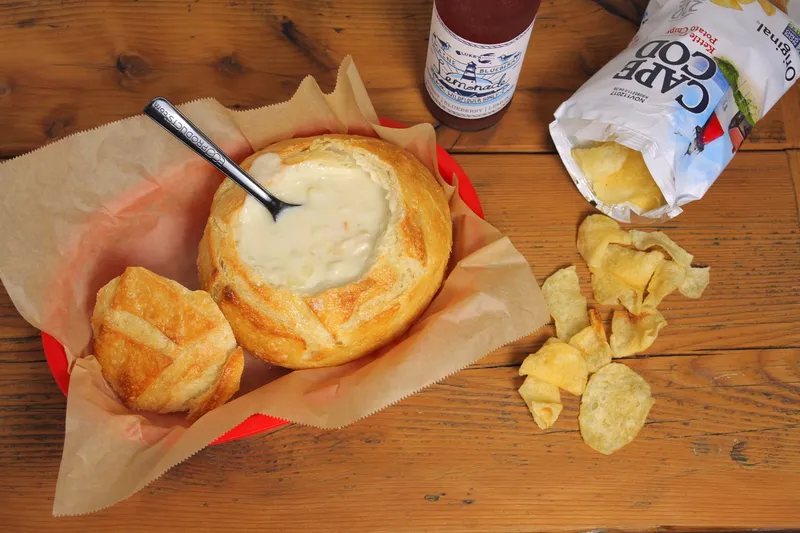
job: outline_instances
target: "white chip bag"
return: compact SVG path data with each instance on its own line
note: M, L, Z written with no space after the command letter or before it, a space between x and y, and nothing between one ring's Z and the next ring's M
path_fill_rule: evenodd
M607 64L557 109L550 131L559 153L581 194L605 214L628 223L632 212L653 219L671 218L681 213L681 206L702 197L730 161L754 126L794 83L800 70L800 25L767 2L744 2L740 0L650 0L638 32L627 48ZM572 156L572 149L587 147L611 140L641 153L667 204L646 212L629 202L613 205L604 204L592 190L591 183Z

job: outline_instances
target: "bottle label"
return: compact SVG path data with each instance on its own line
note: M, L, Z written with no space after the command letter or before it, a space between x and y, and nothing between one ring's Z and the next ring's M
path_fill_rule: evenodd
M488 45L472 42L461 38L443 24L434 5L428 52L424 77L426 89L433 100L442 110L454 116L467 119L476 119L489 116L501 110L510 102L517 84L527 46L533 27L533 23L521 34L508 42Z

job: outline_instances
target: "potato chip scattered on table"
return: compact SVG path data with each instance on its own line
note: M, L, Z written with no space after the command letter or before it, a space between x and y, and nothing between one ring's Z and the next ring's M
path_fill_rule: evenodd
M643 293L658 265L664 260L664 255L657 251L645 252L627 248L614 244L609 244L600 270L613 274L639 293Z
M636 230L631 230L630 235L633 246L639 250L645 251L656 246L661 248L667 252L674 262L682 266L687 267L692 264L693 255L689 253L678 245L664 233L660 231L647 232Z
M545 343L538 352L530 355L524 360L519 370L520 375L532 376L538 379L554 385L575 395L580 395L583 391L588 378L587 364L579 350L562 341Z
M602 263L602 259L609 244L631 244L631 235L626 231L621 229L620 225L614 220L604 215L595 214L586 217L579 227L578 231L577 246L579 253L590 268L599 268Z
M591 277L592 290L596 301L601 304L606 305L614 305L621 304L632 313L637 314L641 311L642 307L643 295L633 289L611 273L599 269L592 272Z
M660 304L664 297L678 289L684 282L686 275L686 268L683 267L672 261L664 261L657 268L647 288L648 294L643 303L644 308L654 309Z
M598 452L608 455L613 453L632 441L640 431L654 402L651 393L650 387L644 379L626 366L619 363L611 363L592 375L582 396L579 417L579 424L582 437L587 444Z
M645 290L653 274L660 263L664 261L664 255L657 251L645 252L631 249L615 244L609 244L602 260L600 268L592 269L592 289L596 300L600 303L606 305L615 305L619 302L632 313L637 314L641 311Z
M668 324L660 312L654 309L644 311L638 315L634 315L624 310L615 310L612 321L612 333L610 337L610 344L613 358L619 358L628 357L644 351L651 346L656 339L660 330Z
M542 292L549 311L554 320L558 338L567 340L589 324L586 299L581 293L579 281L575 266L570 266L556 272L546 279L542 286Z
M559 337L549 338L537 353L528 356L519 369L520 375L528 376L519 390L539 428L546 429L554 424L563 409L558 388L582 396L579 421L582 436L588 445L601 453L610 454L632 441L641 429L654 402L648 383L628 367L611 360L641 353L651 346L667 323L657 308L665 297L676 290L690 298L699 298L710 282L710 267L691 266L694 256L660 231L623 230L616 221L603 215L589 215L578 228L577 249L590 268L592 289L596 302L606 305L621 305L626 309L616 309L613 315L611 336L607 339L601 318L595 309L587 310L587 302L581 293L575 265L559 270L544 282L542 289ZM607 143L577 154L576 161L584 160L586 172L620 174L628 163L625 150Z
M523 384L518 391L520 395L527 405L536 423L540 429L546 429L552 426L557 419L562 409L561 399L558 387L538 379L533 376L527 376Z
M572 150L573 157L589 181L597 197L605 204L616 205L628 203L636 206L643 212L651 211L667 203L652 176L640 152L612 142L605 142L591 148L577 148Z
M611 347L607 341L604 327L601 319L597 311L593 309L589 311L590 325L585 328L571 338L569 344L580 351L587 364L587 369L590 374L596 372L601 368L611 362L612 358Z
M696 299L700 298L710 281L710 267L689 267L686 271L685 279L679 287L679 292L683 295L689 298Z

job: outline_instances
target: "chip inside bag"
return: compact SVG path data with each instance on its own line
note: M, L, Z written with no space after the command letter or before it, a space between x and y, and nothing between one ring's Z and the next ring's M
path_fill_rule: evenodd
M581 194L610 217L628 223L633 213L651 219L671 218L681 213L681 206L701 198L737 152L754 126L796 81L800 67L800 25L768 1L716 0L650 0L639 30L627 48L607 64L557 109L549 130L561 157Z

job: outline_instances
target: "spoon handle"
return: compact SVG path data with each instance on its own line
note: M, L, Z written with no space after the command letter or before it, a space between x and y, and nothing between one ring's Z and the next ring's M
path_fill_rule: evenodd
M205 135L187 118L165 98L159 97L152 100L145 108L143 112L183 143L221 171L258 200L276 217L282 206L283 202L274 197L263 187L233 161Z

